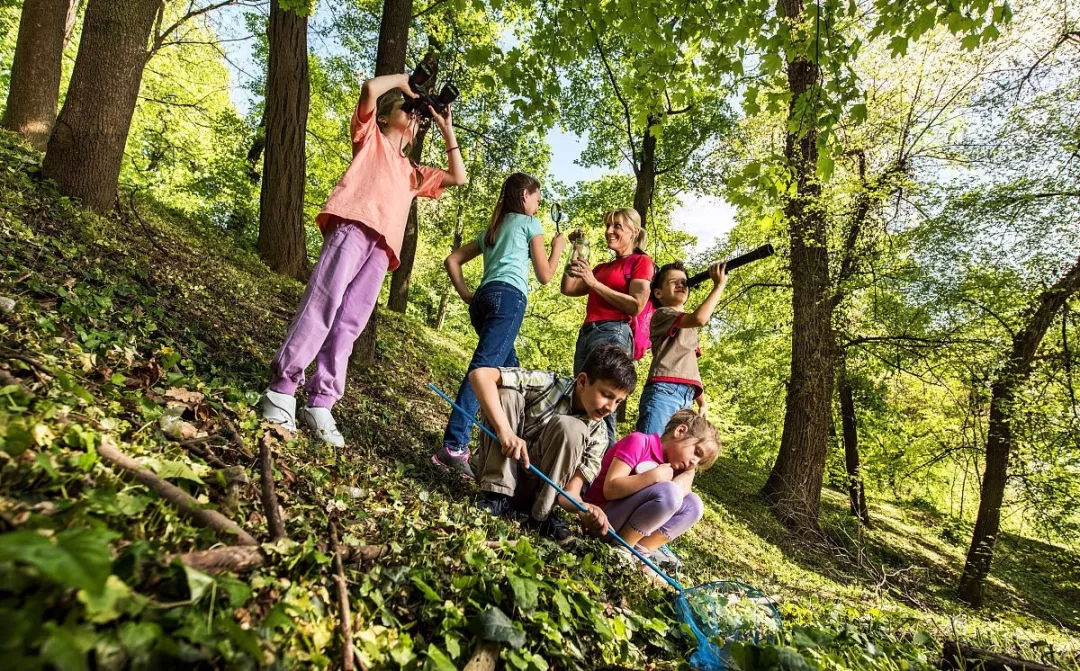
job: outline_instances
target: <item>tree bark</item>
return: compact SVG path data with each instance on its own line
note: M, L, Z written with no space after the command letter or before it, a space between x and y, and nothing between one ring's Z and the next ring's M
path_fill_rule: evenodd
M82 200L86 206L99 212L109 211L114 204L121 164L146 60L149 35L163 0L131 0L127 2L91 0L87 7L80 45L65 102L49 139L43 165L43 175L56 182L61 193Z
M851 512L867 527L871 526L865 495L858 448L857 420L851 383L848 377L844 361L841 358L840 367L839 398L841 412L842 430L847 476L847 483Z
M779 520L797 531L818 531L820 495L824 471L834 372L834 346L831 328L832 304L828 297L829 269L826 240L828 231L824 215L817 205L820 187L815 178L817 152L815 123L802 118L798 101L816 95L815 86L820 74L818 66L803 56L788 63L787 72L791 101L789 105L789 127L801 128L803 132L789 132L786 137L785 158L797 185L797 193L788 200L785 211L791 233L791 272L793 288L793 322L791 374L787 389L785 419L778 456L762 493ZM795 26L804 19L803 0L781 0L782 10Z
M398 313L405 313L408 305L408 295L418 242L417 200L414 198L410 208L399 258L400 266L392 273L388 301L388 307ZM417 163L421 161L423 146L429 126L421 126L415 136L413 146L410 152L410 159Z
M384 0L376 58L375 75L395 74L404 72L407 43L413 4L413 0ZM378 302L376 302L365 328L361 333L354 345L352 355L353 362L362 366L368 366L374 362L376 354Z
M265 109L266 134L263 176L260 195L259 233L257 247L260 255L271 269L283 275L304 279L308 273L304 219L305 155L305 138L309 101L309 87L307 41L307 19L290 10L282 8L278 0L272 0L268 32L269 54Z
M657 139L651 132L654 122L651 116L642 140L641 159L635 173L636 181L633 206L641 218L641 224L644 229L647 225L649 212L654 196L656 180L656 151Z
M437 316L433 326L438 331L443 327L448 309L448 304L453 288L447 282L440 300ZM452 252L462 245L463 228L462 230L464 208L463 204L459 204L453 239Z
M66 19L70 0L24 0L17 41L12 64L7 103L2 122L3 127L19 133L37 150L44 151L56 117Z
M1054 317L1070 297L1080 289L1080 257L1076 264L1052 286L1042 292L1031 307L1029 319L1022 329L1015 334L1010 352L991 386L990 416L987 431L986 463L981 487L980 502L972 540L958 588L960 599L974 607L981 607L983 599L985 579L990 570L994 549L1000 528L1000 515L1008 473L1008 463L1013 444L1012 425L1012 406L1015 396L1022 388L1031 372L1033 360L1040 344Z
M72 38L74 33L74 29L83 0L68 0L68 7L65 21L63 47L65 50Z

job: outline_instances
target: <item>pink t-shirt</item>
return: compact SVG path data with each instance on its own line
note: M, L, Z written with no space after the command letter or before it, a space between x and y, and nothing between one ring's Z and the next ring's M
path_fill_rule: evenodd
M599 506L603 508L608 501L603 494L604 485L609 468L613 460L617 458L630 466L631 471L644 461L651 461L658 464L665 463L663 452L659 435L634 432L627 435L609 448L602 459L598 474L586 491L584 497L585 501Z
M336 218L344 219L364 226L381 237L380 242L389 255L389 270L395 270L400 264L398 259L410 207L414 197L439 198L443 192L442 179L444 173L441 169L425 166L416 167L378 128L374 111L365 118L361 118L359 104L354 113L351 124L353 160L331 193L327 203L315 221L324 234L331 232Z
M624 294L629 294L629 283L627 276L631 279L641 279L651 282L654 268L652 261L646 254L635 253L622 258L618 258L606 263L599 264L593 268L593 274L600 283ZM590 290L588 294L585 323L600 321L630 321L630 316L610 304L595 291Z

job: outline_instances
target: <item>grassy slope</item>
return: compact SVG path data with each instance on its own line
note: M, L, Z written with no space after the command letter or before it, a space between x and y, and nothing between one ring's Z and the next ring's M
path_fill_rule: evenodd
M428 380L452 389L468 354L460 345L406 317L380 321L380 361L373 369L351 371L348 393L336 411L350 446L339 455L299 437L285 442L264 434L251 409L302 287L272 274L220 232L204 230L143 205L117 222L87 215L33 179L37 157L16 146L6 133L0 141L0 295L16 299L16 308L0 322L0 421L6 435L0 457L0 531L46 530L63 549L66 530L83 529L110 543L110 555L70 550L87 575L3 561L14 552L0 541L0 631L0 650L33 668L37 653L68 669L89 658L102 668L159 664L180 658L200 666L325 665L340 655L336 602L326 560L327 510L337 511L346 543L390 543L387 558L348 570L357 646L367 665L461 667L476 641L476 616L498 605L527 636L523 648L502 652L509 666L673 666L688 649L675 629L668 597L619 571L597 541L580 541L568 555L544 540L492 547L487 540L524 535L517 523L484 519L469 507L466 487L430 466L429 456L445 420L445 407L425 388ZM754 496L766 476L738 462L723 460L698 482L708 508L704 523L676 546L685 560L684 583L738 577L779 596L789 622L835 627L844 622L963 638L1032 656L1080 647L1080 558L1075 551L1006 535L999 547L987 609L974 615L951 602L949 588L962 561L965 537L952 538L933 512L875 505L875 530L862 532L845 517L843 496L826 491L823 509L832 544L816 548L789 537ZM167 555L230 541L186 522L170 507L95 458L95 446L108 440L209 504L221 506L225 495L216 472L198 452L208 449L220 462L239 467L250 477L230 515L263 541L267 538L258 494L257 445L271 439L279 456L276 475L291 542L277 545L270 565L242 577L207 582L167 561ZM211 440L188 448L162 434L159 419L170 403ZM892 668L890 660L868 655L845 664ZM202 401L168 392L171 387L201 392Z

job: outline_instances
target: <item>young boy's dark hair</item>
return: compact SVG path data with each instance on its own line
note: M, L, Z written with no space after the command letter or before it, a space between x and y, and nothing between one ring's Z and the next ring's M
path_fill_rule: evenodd
M619 388L631 392L636 386L637 376L633 361L626 351L614 344L604 344L596 347L586 358L582 370L587 375L590 382L605 380L612 382Z
M650 297L652 297L651 291L659 290L663 285L665 276L669 271L678 270L686 273L685 267L682 261L675 261L661 266L654 276L650 288Z

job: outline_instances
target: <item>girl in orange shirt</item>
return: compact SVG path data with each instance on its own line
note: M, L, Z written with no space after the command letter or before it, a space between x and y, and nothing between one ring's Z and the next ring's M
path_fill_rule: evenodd
M353 159L316 221L324 236L324 246L285 340L271 363L272 379L260 402L261 417L295 431L296 425L295 390L305 381L304 370L314 360L317 369L305 386L307 404L299 413L300 422L323 440L339 447L345 442L331 413L331 407L343 395L347 365L354 341L367 324L386 272L399 266L398 256L413 197L439 198L445 187L465 184L465 169L454 133L450 109L443 115L428 107L446 145L450 170L415 165L407 156L419 122L418 114L403 112L404 95L415 98L406 74L378 76L364 83L351 124Z

